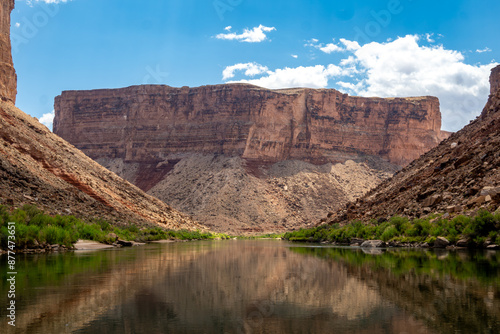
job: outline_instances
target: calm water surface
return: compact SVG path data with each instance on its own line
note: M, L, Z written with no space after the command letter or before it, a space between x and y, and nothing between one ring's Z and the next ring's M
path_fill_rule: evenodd
M500 333L500 254L496 252L460 252L412 250L378 250L367 253L360 249L319 247L268 240L254 241L221 241L157 244L127 249L59 254L17 256L17 316L15 329L7 326L6 309L7 297L6 258L1 256L2 278L0 287L1 315L0 332L6 333L289 333Z

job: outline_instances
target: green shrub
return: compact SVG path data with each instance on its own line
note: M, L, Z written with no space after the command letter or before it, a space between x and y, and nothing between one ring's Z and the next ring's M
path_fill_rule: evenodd
M404 228L407 224L408 222L408 218L405 217L395 216L389 220L390 224L394 225L398 233L402 233L404 232Z
M381 239L386 242L392 239L398 235L398 231L396 227L392 225L390 226L388 226L384 231L381 236Z
M139 233L139 228L134 224L133 224L129 226L128 225L127 230L128 230L132 233Z
M106 232L110 232L114 229L113 228L108 222L104 220L99 219L95 221L96 224L100 226L101 230Z
M25 212L29 220L39 214L42 214L43 212L43 211L38 209L36 206L28 204L27 204L22 207L21 206L21 210Z
M48 215L42 214L37 214L30 219L29 224L29 225L33 225L41 227L49 225L54 225L55 223L55 219L52 217Z
M482 237L486 237L492 231L496 230L496 225L497 223L494 216L486 210L480 210L477 215L473 218L465 228L462 234L468 235L474 239L477 239L479 244L485 241Z

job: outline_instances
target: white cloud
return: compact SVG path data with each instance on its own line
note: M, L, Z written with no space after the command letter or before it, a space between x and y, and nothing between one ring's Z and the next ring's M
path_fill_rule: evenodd
M243 33L239 34L233 33L222 33L215 36L215 38L225 40L237 40L241 42L255 43L265 41L267 38L266 32L271 32L277 29L274 27L268 27L261 25L252 29L244 29ZM225 28L230 28L229 26ZM229 29L224 29L227 31Z
M267 71L265 76L255 79L237 81L248 83L267 88L272 89L298 87L323 88L328 85L328 80L335 77L339 77L348 74L349 69L344 69L335 65L331 64L326 66L320 65L304 67L304 66L293 68L286 67L282 69L277 69L274 71Z
M363 96L378 96L382 97L399 96L423 96L428 95L437 96L440 100L444 129L455 131L461 128L470 120L480 113L487 99L489 92L489 71L497 64L477 65L469 65L464 62L464 57L461 52L445 49L442 45L436 46L419 46L419 35L409 35L387 43L379 43L373 42L365 45L354 51L352 56L342 61L341 65L354 65L363 75L357 84L351 87L348 83L339 83L342 87L350 89L352 93Z
M323 52L329 54L335 52L339 52L344 50L339 46L335 44L331 43L330 43L323 46L319 46L318 48Z
M34 1L35 2L41 2L49 4L54 4L65 3L73 0L28 0L26 1L28 5L32 5Z
M493 51L488 47L483 48L485 49L477 49L476 52L479 53L489 52Z
M312 39L304 46L309 47L313 47L320 50L325 53L330 54L334 52L354 51L360 48L359 43L355 41L351 41L341 38L340 40L340 44L331 43L325 44L321 43L316 39Z
M232 26L228 26L224 28L224 30L229 31L232 29Z
M361 47L357 41L351 41L341 38L340 40L343 45L344 45L346 50L349 51L353 51L357 50Z
M321 43L317 43L320 42L316 39L314 38L309 41L308 42L305 46L313 47L320 50L325 53L330 54L334 52L341 52L345 50L340 46L336 44L332 43L325 44Z
M223 72L223 80L227 80L232 78L235 76L235 72L238 71L245 71L244 74L251 77L264 73L268 71L268 68L264 66L260 65L256 63L239 63L241 64L237 64L230 66L226 67Z
M18 28L22 25L18 22L16 22L15 25L16 28Z
M348 55L337 64L319 64L312 66L291 68L287 67L269 70L265 66L249 62L254 67L267 69L258 71L249 71L248 78L239 81L253 84L272 89L295 87L323 88L335 86L352 95L386 97L437 96L440 100L443 125L444 130L457 131L478 115L484 106L489 94L489 72L497 63L482 65L470 65L465 62L465 57L461 52L447 49L442 45L419 45L421 39L427 44L433 35L409 35L383 43L373 42L361 46L358 42L341 39L337 46ZM233 79L234 71L230 66L224 70L224 80ZM318 41L309 40L307 46L318 47ZM443 37L437 34L437 38Z
M53 121L55 116L55 112L54 110L50 113L43 114L39 121L50 129L52 130Z
M293 54L290 56L296 59L298 58L298 55L294 54Z

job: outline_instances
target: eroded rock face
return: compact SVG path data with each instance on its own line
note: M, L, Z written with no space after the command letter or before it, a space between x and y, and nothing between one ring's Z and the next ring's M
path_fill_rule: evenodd
M280 232L309 225L370 190L418 155L435 146L445 134L440 131L441 122L438 99L433 97L384 99L351 97L331 89L304 89L270 90L246 84L174 88L166 86L135 86L121 89L65 92L55 100L54 132L69 141L102 165L156 197L201 221L215 231L243 234Z
M499 89L500 91L500 65L499 65L492 70L490 78L490 86L491 84L490 93L491 95L495 94Z
M0 100L15 102L17 90L17 79L13 64L11 53L10 32L10 14L14 7L14 0L2 0L0 4Z
M438 144L445 134L440 131L441 119L438 99L433 97L405 98L393 98L389 99L352 97L332 89L304 89L270 90L246 84L229 84L194 88L146 85L111 90L67 91L55 98L55 109L54 132L81 149L92 158L119 158L129 161L163 161L167 155L193 153L239 156L245 159L269 162L298 159L314 163L343 162L349 159L355 160L364 155L380 156L394 164L403 166Z

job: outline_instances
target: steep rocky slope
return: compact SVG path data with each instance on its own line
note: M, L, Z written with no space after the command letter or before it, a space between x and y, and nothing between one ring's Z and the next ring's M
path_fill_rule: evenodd
M170 228L205 229L186 215L177 212L163 202L146 194L138 188L104 168L86 156L72 145L52 133L43 125L14 106L16 90L16 78L11 58L9 33L10 23L10 12L14 6L14 1L2 0L0 6L0 44L1 48L0 61L0 204L19 206L26 204L34 204L48 213L59 214L72 214L84 218L102 218L119 223L131 222L141 224L158 225Z
M121 223L157 224L170 228L203 228L188 217L174 210L163 202L146 194L138 188L96 163L70 144L52 133L35 119L25 114L9 102L1 101L0 109L0 204L5 204L19 206L23 204L34 204L49 213L58 214L71 214L87 218L102 218Z
M191 213L214 230L236 233L263 232L283 232L289 229L305 226L323 217L339 205L357 198L392 174L370 168L368 164L348 161L344 164L326 164L318 166L298 160L281 162L252 171L247 161L239 157L233 157L195 154L181 160L167 176L155 185L148 193L165 201L181 211Z
M190 88L174 88L166 86L136 86L120 89L64 92L55 99L54 132L68 140L102 165L177 209L189 213L215 230L236 233L279 232L311 223L361 195L391 175L403 165L434 146L448 134L440 131L441 122L438 99L431 97L382 99L352 97L330 89L304 89L270 90L246 84L231 84Z
M348 220L359 219L366 221L399 214L411 217L417 217L433 212L456 214L476 210L482 207L494 210L500 207L500 65L492 71L490 79L492 89L489 100L480 117L444 141L438 146L403 169L392 178L382 183L378 187L356 202L350 204L336 216L331 218L331 222L340 222Z

